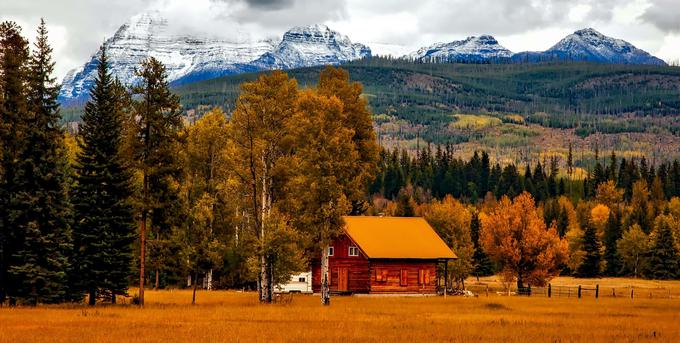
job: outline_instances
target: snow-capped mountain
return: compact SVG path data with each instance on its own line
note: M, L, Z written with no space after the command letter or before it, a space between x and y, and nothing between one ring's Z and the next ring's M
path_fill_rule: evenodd
M158 59L166 66L170 83L180 84L232 74L274 69L285 69L330 64L334 65L371 56L371 49L363 44L354 43L347 37L323 25L314 25L291 28L281 39L254 40L248 33L240 33L230 40L175 33L170 29L168 21L157 12L145 12L133 17L118 29L116 33L104 43L107 49L112 74L126 84L132 84L137 80L134 71L143 59L153 56ZM460 62L515 61L533 62L560 59L580 60L607 63L666 65L663 61L625 41L605 36L593 29L582 29L566 37L546 51L513 53L504 47L491 35L473 36L463 40L432 45L403 56L403 58L423 62ZM60 95L62 102L85 98L94 81L98 60L96 52L85 65L69 72L64 79Z
M579 30L564 38L548 50L544 51L514 53L500 45L492 36L484 35L477 37L470 37L464 40L436 44L428 47L424 47L413 53L403 56L403 58L423 62L478 62L511 60L517 62L535 62L565 59L606 63L666 65L665 62L623 40L608 37L591 28Z
M597 62L631 64L644 64L665 65L665 62L659 59L623 40L606 36L591 28L576 31L563 39L543 53L550 55L561 57Z
M176 84L185 83L227 75L269 69L281 69L328 64L337 64L371 55L370 49L364 45L352 43L347 37L320 25L295 28L287 32L281 41L272 39L264 40L253 40L245 33L230 41L189 35L174 34L168 25L168 21L157 12L145 12L133 17L104 43L107 49L112 75L119 78L124 84L132 84L137 80L134 71L144 59L152 56L158 59L166 66L169 81ZM98 60L96 52L85 65L69 72L63 81L60 97L63 101L86 98L95 78Z
M428 47L424 47L403 57L409 59L424 62L433 62L437 61L448 62L456 62L460 61L469 62L478 62L497 59L505 59L510 58L513 54L511 51L500 45L496 39L489 35L482 35L469 37L465 40L455 41L448 43L439 43Z
M283 39L273 51L266 53L253 63L264 69L288 69L320 65L334 65L349 61L371 56L371 50L366 45L351 42L349 38L323 25L312 25L300 27L294 27L283 35Z

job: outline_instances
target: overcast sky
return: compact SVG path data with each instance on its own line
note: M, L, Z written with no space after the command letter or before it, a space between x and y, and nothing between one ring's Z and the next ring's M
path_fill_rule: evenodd
M310 0L74 0L0 0L0 20L14 20L23 27L25 35L33 36L40 17L46 18L57 63L57 73L60 78L70 69L82 65L104 40L109 37L130 17L142 11L153 9L159 10L169 19L170 25L182 31L229 37L235 29L248 31L255 37L279 37L291 26L322 23L348 36L354 41L369 45L375 54L404 53L435 42L445 42L462 39L470 35L491 34L504 46L512 51L545 50L566 35L580 28L593 27L604 34L625 40L667 61L680 60L680 0L392 0Z

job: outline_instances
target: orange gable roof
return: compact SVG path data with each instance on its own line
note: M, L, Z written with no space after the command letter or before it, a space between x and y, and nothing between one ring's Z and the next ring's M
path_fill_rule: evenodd
M344 216L345 231L349 236L369 258L394 258L417 259L448 259L457 258L453 252L423 218L411 217L385 217L363 216Z

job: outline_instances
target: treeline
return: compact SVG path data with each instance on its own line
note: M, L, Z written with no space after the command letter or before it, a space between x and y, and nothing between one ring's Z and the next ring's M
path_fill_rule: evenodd
M680 278L678 249L680 245L680 160L666 161L653 166L646 158L634 159L618 158L613 152L606 160L597 158L594 168L582 179L575 179L571 153L567 156L567 171L560 173L558 160L554 156L543 163L521 167L511 164L503 166L491 162L486 152L476 153L468 160L454 158L450 147L437 147L434 153L429 146L414 155L399 149L381 151L378 176L370 189L374 194L370 213L401 216L428 215L430 207L446 205L456 209L449 212L449 217L464 218L440 229L440 235L451 238L460 251L470 251L457 262L468 266L460 276L489 274L500 271L490 263L479 241L479 217L493 212L501 198L513 199L523 194L529 195L546 227L553 227L560 238L568 242L568 257L562 266L562 273L586 277L632 275L653 278Z
M680 161L676 160L661 162L653 166L644 156L638 159L618 158L614 152L607 158L601 159L596 151L595 164L589 171L585 178L578 180L574 178L575 166L571 149L568 151L567 161L562 162L558 156L552 156L532 164L521 166L510 164L502 166L497 162L491 162L489 155L485 151L475 152L469 161L454 157L455 152L452 145L437 145L434 149L430 145L413 154L404 149L382 150L380 154L380 168L375 181L370 188L371 194L378 194L388 199L394 199L407 187L415 188L420 200L425 201L432 197L441 199L448 194L460 199L467 199L474 204L490 192L496 199L505 196L514 197L525 191L529 193L539 202L552 198L564 195L575 201L594 198L598 185L609 180L615 181L617 187L624 190L625 200L630 200L634 183L642 179L664 199L680 196ZM566 170L561 171L559 165L566 165Z
M257 288L262 302L271 302L274 286L289 278L290 273L306 269L309 258L318 258L332 237L342 228L342 215L362 212L368 182L373 179L379 151L361 84L350 82L347 71L329 67L320 72L317 87L302 89L286 74L277 70L244 84L230 117L217 108L192 122L183 116L178 97L170 91L164 66L153 57L142 62L136 72L138 82L126 88L110 73L105 45L99 51L97 76L75 135L66 134L60 125L60 111L57 98L59 88L52 76L53 64L45 25L42 21L32 54L16 23L7 22L0 24L0 194L0 304L27 304L96 301L116 302L118 296L128 296L128 287L137 281L139 288L132 301L144 305L144 287L193 286L195 291L200 282L205 287Z

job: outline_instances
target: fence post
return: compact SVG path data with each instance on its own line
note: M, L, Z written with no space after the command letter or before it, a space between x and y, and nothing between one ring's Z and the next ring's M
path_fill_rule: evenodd
M615 299L616 295L615 288L612 288L612 295Z
M634 297L634 290L631 286L630 298L633 299Z
M489 285L486 285L486 297L490 296L489 295Z
M552 293L551 286L550 282L548 285L548 297L550 298Z
M596 284L595 295L596 300L599 296L599 284Z
M580 300L582 292L582 288L580 284L578 287L578 297Z

